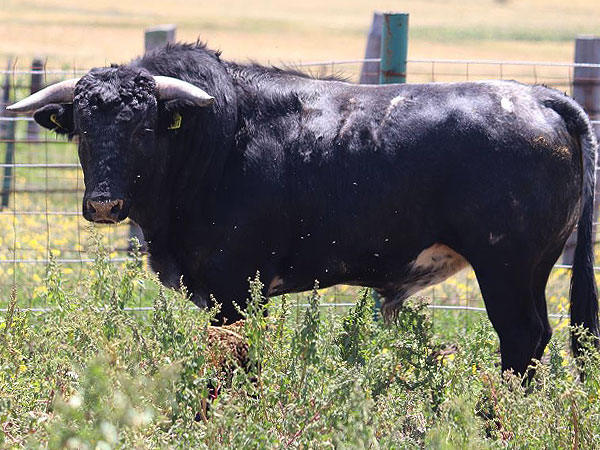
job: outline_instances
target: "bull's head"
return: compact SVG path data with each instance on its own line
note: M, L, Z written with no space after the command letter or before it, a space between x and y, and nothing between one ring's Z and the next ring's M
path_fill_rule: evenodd
M186 104L204 107L211 105L214 98L193 84L174 78L159 76L153 76L144 70L124 67L114 67L92 70L81 78L67 80L50 86L6 108L16 112L35 112L34 119L43 127L79 138L78 150L86 188L83 200L83 215L87 220L103 223L115 223L128 217L131 200L130 195L140 167L153 158L157 145L157 134L166 129L172 122L172 117L162 119L159 106L168 101L181 101Z

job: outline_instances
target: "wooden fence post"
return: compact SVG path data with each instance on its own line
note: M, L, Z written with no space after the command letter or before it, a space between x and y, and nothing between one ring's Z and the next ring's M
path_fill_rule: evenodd
M383 13L375 11L373 14L372 22L368 34L365 55L365 59L371 59L380 58L381 54L381 40L383 24ZM378 62L364 62L362 66L359 84L379 84L380 63Z
M171 24L167 25L161 25L150 27L145 30L144 36L145 52L175 41L176 26ZM131 221L129 235L130 239L137 238L137 239L141 245L141 251L147 251L147 244L144 239L143 233L140 227ZM129 248L131 251L133 248L130 243Z
M591 120L596 121L600 120L600 68L596 67L575 67L573 81L573 97L585 110ZM600 37L590 36L578 36L575 41L575 63L600 64ZM576 231L569 237L563 253L563 264L571 265L573 261L576 242ZM598 222L598 203L600 199L600 183L597 181L595 197L596 199L594 222ZM600 125L596 124L594 127L596 136L600 138ZM595 237L597 227L594 227L594 242L596 241Z
M174 42L175 38L176 26L171 24L166 25L160 25L148 28L145 31L145 52L161 46L167 43Z
M15 121L4 121L0 123L0 138L6 142L5 165L3 172L0 210L8 207L13 178L12 167L10 166L14 161L14 155ZM7 72L3 86L2 107L0 112L0 116L5 116L5 107L10 103L10 92L11 88L10 79L11 74ZM12 66L12 62L9 58L7 69L9 72Z
M43 87L43 79L44 61L39 58L34 58L32 62L31 69L31 79L30 94L33 94L38 91ZM34 140L38 138L40 127L34 121L30 121L27 125L27 139Z
M406 83L406 67L408 44L408 35L409 13L384 13L381 46L381 55L380 84L397 83Z

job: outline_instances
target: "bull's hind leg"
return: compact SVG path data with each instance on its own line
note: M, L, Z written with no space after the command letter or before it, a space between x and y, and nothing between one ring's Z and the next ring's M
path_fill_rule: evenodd
M536 308L538 315L542 322L543 328L541 339L534 356L537 360L541 359L545 349L551 339L552 333L552 328L548 320L547 305L545 293L545 290L548 279L553 266L558 256L556 258L546 261L538 266L534 274L533 285L533 291L535 299Z
M535 268L532 284L533 292L535 299L537 312L544 326L540 343L535 353L535 358L539 360L542 356L546 347L551 339L552 333L552 329L548 319L546 295L545 294L546 286L551 272L562 251L564 241L556 249L550 252Z
M540 296L534 294L533 285L533 275L534 271L532 267L517 263L513 260L509 262L502 258L499 263L485 260L473 265L485 303L488 315L499 337L500 342L503 371L512 369L517 374L525 374L533 358L540 357L547 342L547 320L540 317L539 304Z

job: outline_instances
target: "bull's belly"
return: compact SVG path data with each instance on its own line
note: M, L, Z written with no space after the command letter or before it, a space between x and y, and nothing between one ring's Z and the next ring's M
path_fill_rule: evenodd
M403 276L398 279L387 281L383 286L374 286L377 291L385 298L384 309L391 308L397 308L405 299L423 289L441 282L468 266L469 264L463 256L444 244L435 244L420 252L416 259L408 264L403 272ZM269 296L292 292L298 292L306 289L290 286L290 281L281 276L277 275L269 283L267 292ZM359 282L346 281L340 284L363 285ZM330 286L336 283L325 283Z
M430 247L425 249L418 255L416 259L408 264L406 276L396 282L388 284L382 289L376 289L384 297L383 310L384 315L393 315L396 310L400 307L405 299L425 288L440 283L470 265L463 256L444 244L435 244Z
M426 287L440 283L469 265L465 258L451 248L443 244L434 244L434 245L422 251L415 260L410 264L409 275L408 279L401 283L401 287L406 297L410 296Z

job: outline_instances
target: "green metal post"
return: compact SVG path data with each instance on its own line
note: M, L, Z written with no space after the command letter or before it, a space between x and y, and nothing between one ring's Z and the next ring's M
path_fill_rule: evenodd
M406 67L408 44L408 37L409 13L384 13L381 46L381 55L380 76L379 80L380 84L401 83L406 83Z

